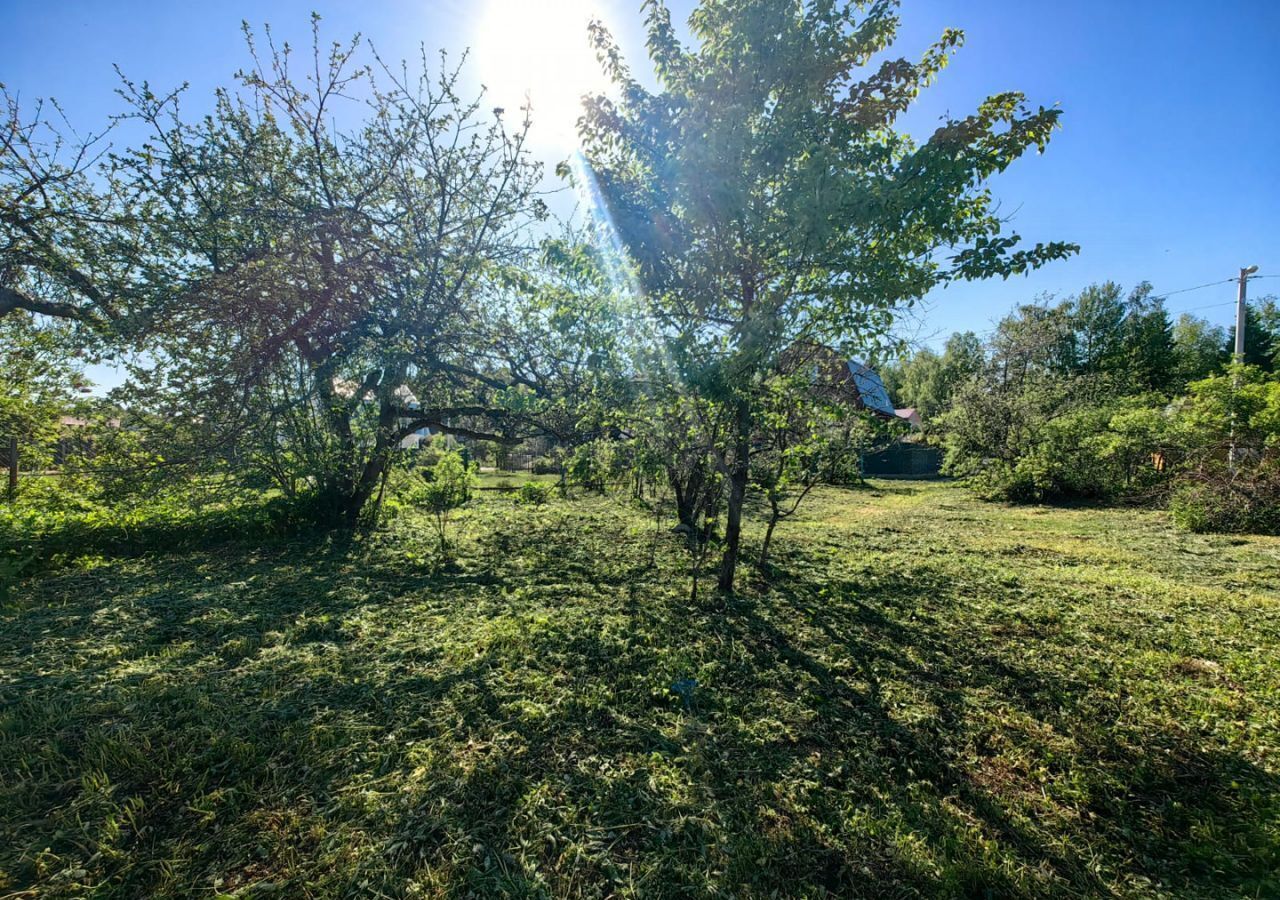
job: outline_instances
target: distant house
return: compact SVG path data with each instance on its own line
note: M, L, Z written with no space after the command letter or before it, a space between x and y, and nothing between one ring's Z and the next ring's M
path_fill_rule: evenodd
M831 348L810 344L797 344L785 354L783 360L784 370L796 372L811 366L813 381L817 389L854 408L866 410L882 420L903 423L912 431L919 431L924 424L917 409L895 407L881 378L872 368L857 360L846 360ZM883 450L863 455L862 464L864 474L891 477L930 477L939 474L942 456L938 450L916 441L904 434Z
M75 456L90 458L94 455L93 439L88 429L95 424L92 420L70 415L59 416L57 443L54 449L53 464L60 466L65 464L67 460ZM105 421L107 427L117 429L121 427L121 419L113 418Z
M420 449L423 444L429 441L433 433L429 427L424 426L401 439L399 445L400 449ZM407 409L420 409L420 403L415 394L404 384L396 388L393 397ZM351 400L360 388L354 381L335 379L333 383L334 392L340 397ZM373 396L368 393L360 398L362 402L372 402ZM408 423L409 419L401 419L400 423L404 425Z

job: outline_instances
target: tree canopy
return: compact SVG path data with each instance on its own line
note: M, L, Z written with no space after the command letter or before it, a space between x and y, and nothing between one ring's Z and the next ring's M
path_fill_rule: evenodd
M649 92L631 72L610 34L597 23L593 28L598 50L619 96L590 98L580 127L591 177L597 179L608 215L635 267L650 313L660 326L675 376L688 388L722 404L733 424L717 459L731 486L720 588L731 589L737 559L741 508L747 487L756 396L784 350L800 342L864 350L885 339L895 310L913 304L931 288L951 280L1009 276L1070 255L1074 246L1056 241L1022 249L1017 234L1007 234L986 183L1029 149L1044 150L1060 116L1058 108L1030 107L1016 91L991 96L966 118L950 118L922 143L895 129L898 118L945 67L964 36L950 29L915 62L901 58L872 63L892 45L899 27L896 4L828 3L785 4L760 0L704 0L689 18L694 47L683 46L663 2L645 2L648 52L659 89Z

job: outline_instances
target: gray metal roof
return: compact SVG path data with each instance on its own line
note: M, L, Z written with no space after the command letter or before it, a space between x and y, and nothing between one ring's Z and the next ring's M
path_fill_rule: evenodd
M854 360L849 360L848 366L863 405L869 409L892 417L897 414L888 394L886 387L878 374L863 364Z

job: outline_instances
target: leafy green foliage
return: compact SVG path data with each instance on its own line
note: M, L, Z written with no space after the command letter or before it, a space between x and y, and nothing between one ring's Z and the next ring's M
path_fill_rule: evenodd
M0 316L0 453L7 458L8 440L18 439L20 459L25 469L40 470L51 464L56 441L61 435L60 418L83 407L76 393L86 385L79 360L73 357L69 330L64 324L43 322L23 310Z
M858 470L861 432L876 422L868 415L857 416L836 400L815 395L817 387L806 374L772 379L761 399L751 461L751 482L768 504L769 512L764 539L757 561L758 569L766 572L771 544L775 529L780 522L795 515L804 499L820 483L837 484L850 482L850 473Z
M33 207L0 218L5 247L0 272L18 271L23 284L75 282L79 308L109 316L95 296L127 295L121 328L144 353L133 357L130 383L119 394L159 442L187 446L166 456L211 456L231 471L266 477L291 498L306 495L326 523L354 525L395 461L400 440L422 428L488 436L483 421L506 418L502 395L511 385L502 373L474 368L494 336L478 327L491 270L521 255L514 232L546 211L531 191L541 173L524 148L528 119L511 126L476 99L460 97L460 70L442 57L439 69L387 66L359 40L326 46L314 19L314 67L291 65L292 49L246 32L250 61L233 88L219 89L211 115L194 120L183 115L182 90L168 93L125 79L119 91L147 138L102 160L95 180L58 171L49 176L66 188L50 198L41 192L41 148L29 141L8 142L0 159L0 191L32 198ZM44 203L71 204L95 189L96 204L112 210L85 233L81 207L42 209ZM91 256L111 264L91 274ZM99 242L92 255L85 249L86 233Z
M465 462L459 451L447 451L440 456L437 462L424 472L425 482L413 495L412 500L419 503L434 516L440 551L444 553L448 551L447 530L451 514L469 502L475 485L475 469Z
M1057 109L1030 110L1017 92L990 97L965 119L949 119L921 146L893 129L899 116L947 64L963 35L947 30L919 61L886 60L873 70L869 62L891 46L899 24L892 4L826 3L795 5L762 0L704 0L689 17L694 46L685 48L664 4L646 3L649 57L660 89L651 93L630 73L611 37L599 24L592 26L598 50L620 98L592 97L580 126L589 178L599 188L658 328L670 379L680 391L718 406L716 418L730 423L721 436L701 435L695 443L710 448L727 483L725 542L718 587L732 591L760 391L786 351L799 342L865 350L883 341L895 312L946 280L1009 276L1071 254L1074 246L1056 242L1018 251L1018 236L1005 234L985 183L1029 149L1044 150L1060 114Z
M982 371L985 364L985 353L981 340L972 332L951 334L941 355L925 347L900 362L882 367L880 373L890 396L900 406L914 409L920 414L925 431L931 431L935 418L949 409L953 393Z
M516 500L521 504L531 506L542 506L549 502L556 490L556 486L546 482L526 481L517 489Z
M1272 296L1249 301L1246 308L1244 363L1270 371L1275 371L1280 360L1280 308ZM1234 324L1227 330L1223 355L1229 357L1234 355L1235 337L1236 330Z
M570 480L575 484L602 494L606 492L609 484L621 476L621 460L617 443L609 440L595 440L575 448L566 463L566 471Z

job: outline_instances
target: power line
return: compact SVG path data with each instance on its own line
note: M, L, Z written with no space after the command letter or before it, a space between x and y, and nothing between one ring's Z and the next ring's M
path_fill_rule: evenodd
M1163 294L1153 296L1152 299L1159 300L1164 300L1171 296L1203 289L1224 284L1232 283L1237 279L1224 279L1195 286L1167 292Z

